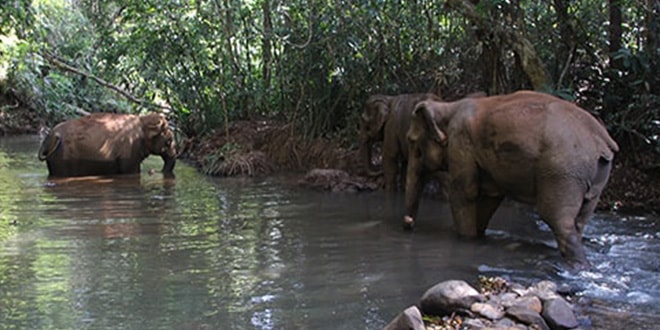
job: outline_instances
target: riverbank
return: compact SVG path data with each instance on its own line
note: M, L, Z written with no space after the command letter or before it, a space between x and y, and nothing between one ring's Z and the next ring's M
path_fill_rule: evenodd
M294 171L305 172L319 168L340 170L348 174L348 178L339 175L341 182L322 185L313 184L323 179L317 179L309 185L316 187L320 186L332 190L347 180L355 185L344 185L355 190L368 190L372 187L382 187L382 177L369 178L358 175L359 159L355 142L335 141L323 138L308 140L296 133L295 129L289 124L262 121L262 122L233 122L227 131L220 131L210 135L186 141L182 154L183 158L188 160L205 173L222 176L229 174L216 168L236 168L232 163L244 163L249 157L245 155L262 154L259 166L243 166L250 171L233 174L246 175L267 175L274 171ZM609 182L602 196L598 207L599 211L614 211L635 214L660 214L660 155L652 152L632 152L628 146L621 145L621 151L616 155ZM430 189L442 195L442 189ZM264 171L253 170L261 167ZM335 176L336 172L328 172Z

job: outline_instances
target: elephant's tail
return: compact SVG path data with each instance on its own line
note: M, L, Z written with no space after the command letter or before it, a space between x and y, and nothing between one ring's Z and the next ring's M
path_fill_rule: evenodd
M61 136L57 133L51 133L45 138L40 147L38 154L38 158L41 162L47 159L57 150L61 143Z
M601 151L600 158L602 161L611 162L613 159L615 153L619 151L619 146L603 127L602 138L600 141L600 147Z

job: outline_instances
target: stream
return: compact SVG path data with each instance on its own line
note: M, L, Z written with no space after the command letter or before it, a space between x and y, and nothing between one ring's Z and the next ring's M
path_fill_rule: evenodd
M174 179L147 172L162 167L161 159L152 156L143 163L142 175L107 178L48 179L46 164L37 160L38 136L0 137L0 329L381 329L405 308L416 303L427 288L444 280L461 279L476 285L479 275L501 276L528 286L546 278L574 290L584 329L656 329L660 321L660 217L597 213L586 227L585 240L588 257L595 268L575 274L556 267L562 261L549 228L528 207L508 201L497 211L484 240L467 240L458 238L452 230L449 206L443 200L423 199L414 232L402 231L400 219L385 203L384 193L335 193L311 191L295 184L301 175L280 175L264 178L219 178L206 176L179 160Z

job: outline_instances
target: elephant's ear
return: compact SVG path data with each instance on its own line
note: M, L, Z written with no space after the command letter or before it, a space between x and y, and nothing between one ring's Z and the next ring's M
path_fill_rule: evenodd
M427 101L422 101L417 104L413 112L413 115L424 123L428 132L433 140L442 145L446 144L447 137L444 131L439 128L435 119L434 112L430 105L429 105Z
M168 124L167 120L163 114L152 113L141 117L140 118L142 124L143 130L147 139L151 139L167 130Z

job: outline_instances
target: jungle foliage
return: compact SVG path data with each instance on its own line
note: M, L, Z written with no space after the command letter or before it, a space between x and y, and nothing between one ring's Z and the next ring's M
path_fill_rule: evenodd
M495 94L526 88L541 90L575 101L602 118L616 137L659 150L658 131L660 125L659 22L660 3L654 0L556 0L550 1L504 0L387 1L381 0L103 0L8 0L0 8L0 75L5 75L5 87L34 111L44 112L53 123L80 110L134 112L153 110L168 112L183 133L189 136L204 134L235 120L275 118L299 124L300 133L316 136L333 135L349 136L356 131L356 117L369 93L435 92L450 100L477 90Z

